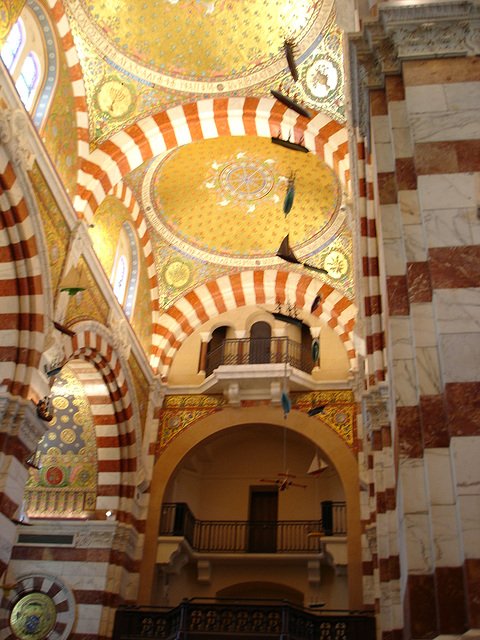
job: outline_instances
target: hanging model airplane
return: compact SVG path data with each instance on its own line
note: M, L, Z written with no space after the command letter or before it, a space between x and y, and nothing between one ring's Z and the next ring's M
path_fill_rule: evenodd
M286 473L278 473L278 479L261 479L260 482L273 484L277 485L279 491L283 491L287 489L292 486L303 488L307 488L307 485L300 484L292 481L297 477L295 475L291 474L287 471Z

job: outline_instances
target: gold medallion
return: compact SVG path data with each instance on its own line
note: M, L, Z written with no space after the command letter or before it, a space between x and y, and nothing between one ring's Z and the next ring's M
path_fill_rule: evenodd
M328 271L328 275L335 279L337 279L343 276L347 273L348 269L348 261L344 254L338 251L331 251L325 259L324 264L325 269Z
M131 89L121 81L114 79L109 79L100 88L97 94L97 102L100 110L108 114L113 118L120 118L128 112L133 103L133 94Z
M164 274L167 284L176 288L179 288L187 284L190 277L190 270L188 266L184 263L179 260L173 260L166 268Z
M13 608L10 617L10 626L15 635L22 640L39 640L48 635L55 625L56 617L56 610L54 602L47 594L39 592L31 592L20 599Z

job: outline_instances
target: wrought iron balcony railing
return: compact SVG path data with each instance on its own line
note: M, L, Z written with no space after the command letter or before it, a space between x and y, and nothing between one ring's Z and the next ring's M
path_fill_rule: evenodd
M151 638L159 640L200 640L214 638L225 640L238 638L244 640L335 640L375 640L375 619L373 613L354 611L323 611L317 614L294 606L286 602L264 601L219 600L208 602L192 599L183 601L180 605L172 609L147 607L121 607L116 611L113 640L137 640Z
M303 345L285 337L267 338L226 339L216 348L207 354L206 375L209 376L214 370L223 365L273 364L289 364L293 367L307 373L311 373L313 366L311 350Z
M318 534L322 533L326 536L346 534L346 512L345 503L336 503L328 501L322 503L322 520L264 521L260 522L244 521L209 521L197 520L186 503L167 503L163 505L159 532L160 536L182 536L187 540L193 550L201 552L242 553L311 553L319 551L321 538Z

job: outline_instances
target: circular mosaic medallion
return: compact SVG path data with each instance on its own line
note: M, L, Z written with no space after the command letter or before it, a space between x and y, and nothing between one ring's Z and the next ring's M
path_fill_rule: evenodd
M68 428L64 429L63 429L60 435L62 441L67 444L70 444L74 442L76 438L76 436L73 430Z
M326 256L324 263L325 269L327 269L329 276L335 279L338 279L346 274L348 270L348 261L344 254L338 251L332 251Z
M63 396L55 396L52 402L54 407L59 410L64 410L68 407L69 403L67 399Z
M317 61L307 70L306 77L307 86L313 97L321 99L324 99L338 87L339 81L339 72L336 66L330 59L323 58Z
M341 424L345 424L346 421L347 423L348 418L347 414L343 412L338 412L335 416L334 421L335 419L335 423L341 425Z
M16 636L22 640L39 640L48 635L55 625L56 617L56 610L54 601L47 594L39 592L32 592L22 597L13 607L10 617L10 625Z
M180 288L186 285L189 280L190 276L190 270L188 266L183 262L179 260L174 260L166 266L164 273L165 280L167 284L176 288Z
M220 177L220 184L222 189L229 195L242 200L250 200L261 199L269 193L274 184L273 173L266 168L252 163L238 161L229 165L222 170Z
M63 478L63 473L60 468L56 467L50 467L46 473L46 478L48 483L53 486L57 486L62 482Z

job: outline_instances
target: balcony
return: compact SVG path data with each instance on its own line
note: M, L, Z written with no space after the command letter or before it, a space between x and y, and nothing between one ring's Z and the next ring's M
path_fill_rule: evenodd
M307 374L311 373L313 366L311 349L286 337L227 339L207 354L206 373L207 378L220 366L263 365L267 364L282 365L288 364L292 367Z
M131 607L119 608L116 612L113 640L138 640L142 638L154 638L160 640L206 640L212 638L219 640L232 640L236 638L244 640L375 640L375 619L372 613L353 611L325 611L314 613L294 606L286 602L262 601L216 600L212 602L199 601L195 599L183 600L180 605L172 609L161 608Z
M207 521L196 519L186 503L165 503L162 508L159 536L176 536L185 538L192 550L201 553L217 553L240 554L248 553L305 554L319 553L323 537L346 536L346 503L326 501L322 503L322 520L264 521L260 522L244 521Z

